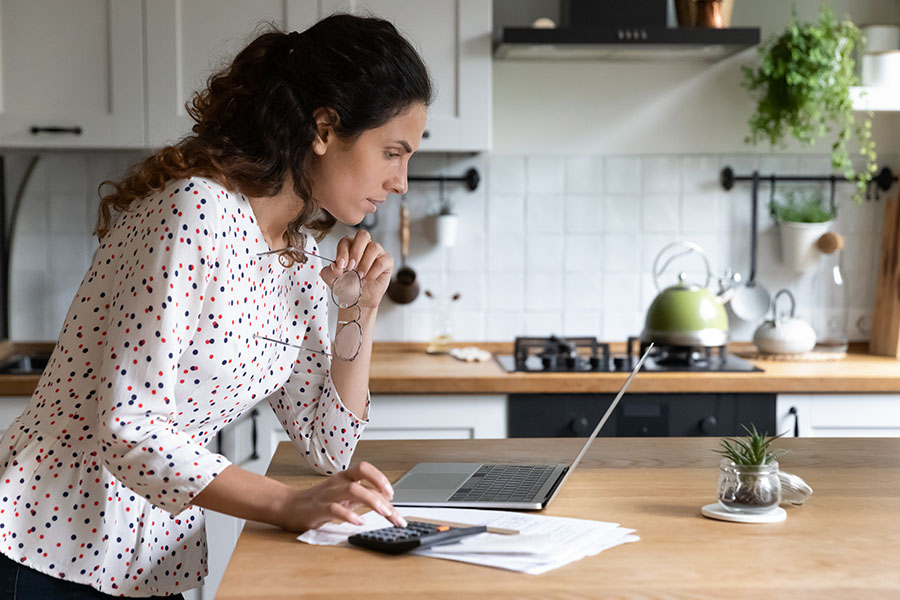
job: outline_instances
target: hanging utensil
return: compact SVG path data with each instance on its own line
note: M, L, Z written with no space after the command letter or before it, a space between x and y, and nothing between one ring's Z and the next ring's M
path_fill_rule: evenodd
M401 199L400 208L401 265L395 274L388 287L387 292L388 297L398 304L408 304L415 300L419 292L419 285L416 273L411 267L407 266L406 262L409 250L410 236L410 216L405 194Z
M758 234L758 207L759 175L758 171L754 171L752 177L752 207L751 230L751 266L749 278L744 284L736 288L729 304L733 314L743 321L756 321L765 316L769 309L771 302L771 297L767 289L756 281ZM775 188L775 181L773 176L771 183L771 199L774 200Z

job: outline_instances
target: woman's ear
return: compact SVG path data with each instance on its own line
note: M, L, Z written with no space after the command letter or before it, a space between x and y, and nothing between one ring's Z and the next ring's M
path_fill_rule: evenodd
M325 154L330 146L334 143L336 136L334 129L337 125L339 120L337 113L331 108L322 107L317 109L313 112L313 117L316 123L317 133L312 145L313 152L320 157Z

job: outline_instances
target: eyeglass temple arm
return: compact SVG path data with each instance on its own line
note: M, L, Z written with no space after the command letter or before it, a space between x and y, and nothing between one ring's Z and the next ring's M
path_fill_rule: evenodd
M321 259L327 261L331 263L336 263L336 261L314 253L301 249L294 247L288 247L278 250L271 250L263 252L257 254L257 256L264 256L272 254L279 254L286 251L291 251L298 252Z

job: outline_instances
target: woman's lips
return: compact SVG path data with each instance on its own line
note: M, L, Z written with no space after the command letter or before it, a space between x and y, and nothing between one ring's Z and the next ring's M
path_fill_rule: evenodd
M378 206L384 202L383 200L376 200L369 198L367 198L368 202L372 205L372 212L374 212L377 210Z

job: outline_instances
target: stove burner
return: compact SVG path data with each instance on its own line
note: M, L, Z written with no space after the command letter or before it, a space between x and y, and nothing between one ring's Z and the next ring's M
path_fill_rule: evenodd
M596 337L569 337L551 336L547 338L541 337L516 337L514 351L515 371L539 371L556 372L579 371L609 371L609 345L597 343Z
M649 344L641 342L637 337L628 337L627 354L611 357L609 344L599 342L593 337L571 337L552 336L548 337L516 337L513 355L499 355L495 358L507 372L625 372L630 371ZM642 367L643 371L753 372L761 370L750 362L728 353L725 346L704 347L656 345Z

